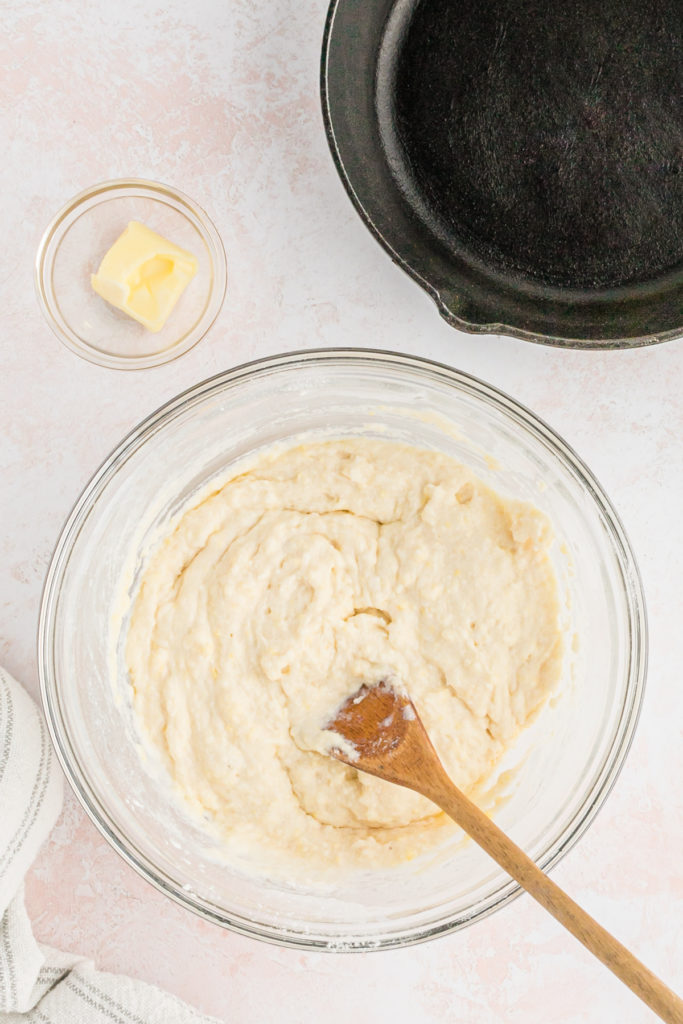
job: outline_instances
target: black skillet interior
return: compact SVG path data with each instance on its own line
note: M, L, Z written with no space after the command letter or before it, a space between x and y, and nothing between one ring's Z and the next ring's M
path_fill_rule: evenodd
M335 0L330 8L323 51L322 82L324 116L332 151L342 179L362 216L391 256L434 296L444 317L467 330L508 333L543 342L588 347L614 347L655 342L683 333L683 0L575 0L553 5L532 0Z

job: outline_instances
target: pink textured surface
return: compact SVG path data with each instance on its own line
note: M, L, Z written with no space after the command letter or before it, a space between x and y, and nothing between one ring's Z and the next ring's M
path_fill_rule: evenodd
M680 621L683 545L680 512L683 496L683 342L631 353L562 353L503 338L468 337L442 324L431 303L387 258L360 224L336 178L324 139L318 102L318 59L325 0L253 4L250 0L122 1L107 6L78 0L5 0L0 48L0 130L5 143L0 204L5 243L0 247L2 395L0 519L0 661L36 694L35 634L42 581L62 520L85 481L122 434L154 407L188 385L238 362L286 349L338 345L390 347L436 358L483 377L535 409L571 442L600 477L624 518L643 571L651 623L651 662L644 711L630 758L605 809L586 837L554 874L558 881L680 991L683 987L683 809L680 789L683 639ZM428 1024L551 1024L566 1022L646 1024L651 1015L526 897L466 932L406 951L351 957L303 954L259 944L206 925L155 892L116 857L69 795L63 816L28 878L28 904L41 940L91 956L100 967L154 981L224 1021L419 1021ZM168 366L128 375L91 366L62 348L41 319L33 294L32 261L41 232L56 210L74 193L99 179L134 175L166 180L187 192L211 213L223 238L229 261L229 295L216 327L194 351Z

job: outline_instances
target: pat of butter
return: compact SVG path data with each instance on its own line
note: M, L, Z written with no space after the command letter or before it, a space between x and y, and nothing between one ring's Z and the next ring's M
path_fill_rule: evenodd
M190 253L180 248L139 222L131 221L121 235L104 256L96 274L91 276L92 287L101 297L139 322L153 333L162 329L181 294L197 272L198 266L197 259Z

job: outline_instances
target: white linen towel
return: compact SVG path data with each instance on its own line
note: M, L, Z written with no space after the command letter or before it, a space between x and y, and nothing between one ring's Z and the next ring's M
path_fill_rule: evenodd
M203 1016L174 997L150 985L121 976L96 971L91 961L38 944L33 935L23 899L23 880L40 847L56 821L62 805L62 778L42 714L22 687L0 667L0 1023L5 1024L151 1024L197 1024L217 1021Z

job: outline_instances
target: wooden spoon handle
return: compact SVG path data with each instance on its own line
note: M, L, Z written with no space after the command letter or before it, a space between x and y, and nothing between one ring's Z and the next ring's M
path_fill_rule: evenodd
M445 773L433 784L433 791L423 791L451 817L511 876L662 1019L670 1024L683 1024L683 1001L629 951L577 904L556 884L538 868L530 858L448 779Z

